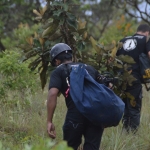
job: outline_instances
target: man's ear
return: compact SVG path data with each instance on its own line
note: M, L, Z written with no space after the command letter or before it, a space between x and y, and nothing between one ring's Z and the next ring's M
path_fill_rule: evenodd
M148 38L149 34L150 36L150 32L148 31L146 31L145 34Z
M61 61L59 59L55 59L55 65L57 66L61 64Z

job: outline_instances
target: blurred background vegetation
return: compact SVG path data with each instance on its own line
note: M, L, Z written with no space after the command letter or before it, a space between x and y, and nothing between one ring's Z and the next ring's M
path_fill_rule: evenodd
M45 102L47 95L47 84L49 80L50 71L53 69L50 65L48 55L49 48L58 42L64 42L70 45L74 51L74 61L82 61L93 65L102 72L108 69L112 72L110 65L107 69L106 66L105 59L99 59L103 54L103 58L110 57L115 57L115 53L118 47L118 41L125 36L135 33L137 26L142 22L150 24L150 2L147 0L91 0L46 0L1 0L0 5L0 88L0 150L10 149L11 150L21 149L26 150L56 149L61 149L69 150L65 142L60 142L62 138L62 128L61 128L66 111L64 101L62 97L59 98L58 105L54 119L57 131L57 139L53 141L49 140L46 133L46 107ZM150 136L150 114L149 110L150 104L148 100L150 95L143 86L144 96L141 123L141 127L136 136L131 134L127 135L125 133L121 133L121 122L119 127L106 129L103 136L101 149L104 150L149 150L150 146L149 142ZM46 30L46 29L51 27L52 23L56 31ZM115 66L115 62L112 66L119 67L121 66Z

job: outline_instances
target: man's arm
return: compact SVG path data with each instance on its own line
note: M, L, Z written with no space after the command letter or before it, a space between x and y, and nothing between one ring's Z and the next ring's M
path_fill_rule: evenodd
M47 131L50 137L52 138L56 138L55 126L53 125L52 121L54 112L56 107L57 101L57 97L59 90L56 88L51 88L49 91L47 99Z

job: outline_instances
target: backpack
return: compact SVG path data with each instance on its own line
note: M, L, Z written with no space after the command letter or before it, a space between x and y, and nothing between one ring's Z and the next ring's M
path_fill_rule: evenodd
M95 125L100 126L105 128L108 127L117 126L119 123L122 117L124 110L125 105L121 99L110 89L104 85L99 83L93 79L87 71L84 64L78 64L80 65L75 65L71 66L70 79L69 92L72 99L77 108L81 114L82 114Z

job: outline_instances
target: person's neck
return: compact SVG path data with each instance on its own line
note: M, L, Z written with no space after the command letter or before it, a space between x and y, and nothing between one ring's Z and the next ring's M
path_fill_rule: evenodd
M142 32L138 31L140 32L136 32L136 34L147 36L147 33L146 32Z

